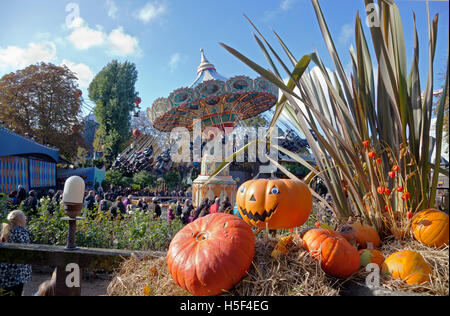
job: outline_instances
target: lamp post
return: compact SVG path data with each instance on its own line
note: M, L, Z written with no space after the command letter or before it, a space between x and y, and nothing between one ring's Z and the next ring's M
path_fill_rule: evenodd
M64 217L63 220L69 221L69 226L68 239L66 249L69 250L77 250L75 243L76 221L83 218L80 217L81 211L83 204L84 193L85 189L85 185L84 181L81 177L77 176L72 176L66 180L64 187L62 202L63 201L65 211L68 217Z

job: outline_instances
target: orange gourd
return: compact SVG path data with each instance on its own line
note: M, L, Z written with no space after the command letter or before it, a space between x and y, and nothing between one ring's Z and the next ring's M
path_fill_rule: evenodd
M236 199L238 209L245 222L253 226L263 229L267 227L270 229L287 229L297 227L303 225L309 217L312 207L312 196L308 187L302 182L297 180L283 179L268 180L266 179L258 179L248 181L241 185L238 190Z
M229 290L243 278L248 270L254 257L255 243L253 232L247 224L236 216L217 212L198 219L187 225L175 235L170 244L167 254L167 261L168 269L174 281L181 287L196 296L208 296L217 295Z
M429 210L424 210L416 214L412 219L411 230L413 234L415 239L419 241L428 246L433 247L440 248L449 245L449 216L443 212L435 209L427 209Z
M382 268L382 273L391 275L394 279L400 279L411 285L422 284L430 281L430 278L432 270L431 266L426 262L422 255L417 252L409 250L404 250L395 253L389 256L384 262Z
M361 249L359 252L360 256L361 266L364 267L371 263L374 263L381 267L385 259L383 254L381 251L374 249Z
M275 259L277 259L283 255L285 255L289 252L288 251L287 247L293 244L293 237L292 235L288 235L290 236L283 237L277 244L271 254L271 256Z
M339 278L346 278L358 271L360 264L360 257L358 252L347 240L337 233L326 229L311 229L305 233L302 240L305 247L309 251L316 261L320 262L322 270L329 275Z
M380 246L381 242L380 238L376 229L369 225L355 221L351 220L339 228L338 232L353 245L358 246L361 248L376 248Z

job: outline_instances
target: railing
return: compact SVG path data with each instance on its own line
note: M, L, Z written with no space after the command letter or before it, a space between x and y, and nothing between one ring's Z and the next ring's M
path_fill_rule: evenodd
M81 296L81 273L82 269L93 270L106 270L111 271L119 267L123 260L134 255L140 258L156 258L166 255L162 252L142 252L122 250L108 249L80 248L71 252L63 247L32 244L22 244L0 243L0 262L4 263L19 264L30 264L40 266L45 266L56 267L56 285L55 294L58 296ZM68 282L68 278L73 280L73 277L78 278L77 282ZM75 287L73 284L79 284Z

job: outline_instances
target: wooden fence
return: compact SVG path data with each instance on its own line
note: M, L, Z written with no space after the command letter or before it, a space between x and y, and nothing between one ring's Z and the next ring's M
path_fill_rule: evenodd
M139 258L145 258L143 257L154 258L164 256L163 252L143 252L109 249L78 248L77 250L67 250L63 247L45 245L27 244L0 243L0 262L18 264L28 264L40 266L45 266L56 267L57 272L56 279L56 296L81 296L81 273L82 269L93 270L106 270L111 271L119 267L123 260L132 256L133 254ZM79 287L68 285L67 279L75 272L67 267L75 263L79 268Z

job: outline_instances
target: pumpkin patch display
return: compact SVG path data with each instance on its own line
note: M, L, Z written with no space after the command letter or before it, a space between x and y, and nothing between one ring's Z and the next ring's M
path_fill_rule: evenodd
M383 254L381 251L374 249L362 249L359 251L360 257L361 267L366 267L369 263L374 263L381 267L385 259Z
M252 230L244 221L233 215L222 213L206 215L187 225L175 235L169 246L166 259L169 271L175 283L195 296L210 296L217 295L229 290L245 276L253 260L255 251L255 242Z
M372 248L376 248L380 246L381 242L379 235L375 228L369 225L355 221L349 221L344 225L339 228L338 232L348 241L353 245L357 245L360 248Z
M319 228L321 229L311 229L306 232L302 239L305 247L309 251L316 261L320 262L322 270L329 275L339 278L346 278L357 272L360 266L360 256L358 252L347 240L337 233L329 230Z
M432 270L431 266L427 263L420 253L414 251L408 250L404 250L395 253L388 257L384 262L382 268L382 273L391 275L394 279L400 279L406 282L407 284L412 285L422 284L430 281L430 278Z
M428 246L433 247L440 248L446 245L449 245L449 216L445 213L435 209L428 209L420 212L415 215L412 219L411 230L413 234L415 239L419 241Z
M264 179L258 179L245 182L239 187L236 199L238 209L245 222L255 227L262 229L266 228L273 229L287 229L297 227L303 225L309 217L312 207L312 196L308 187L302 182L298 180L282 179L276 179L272 180Z

